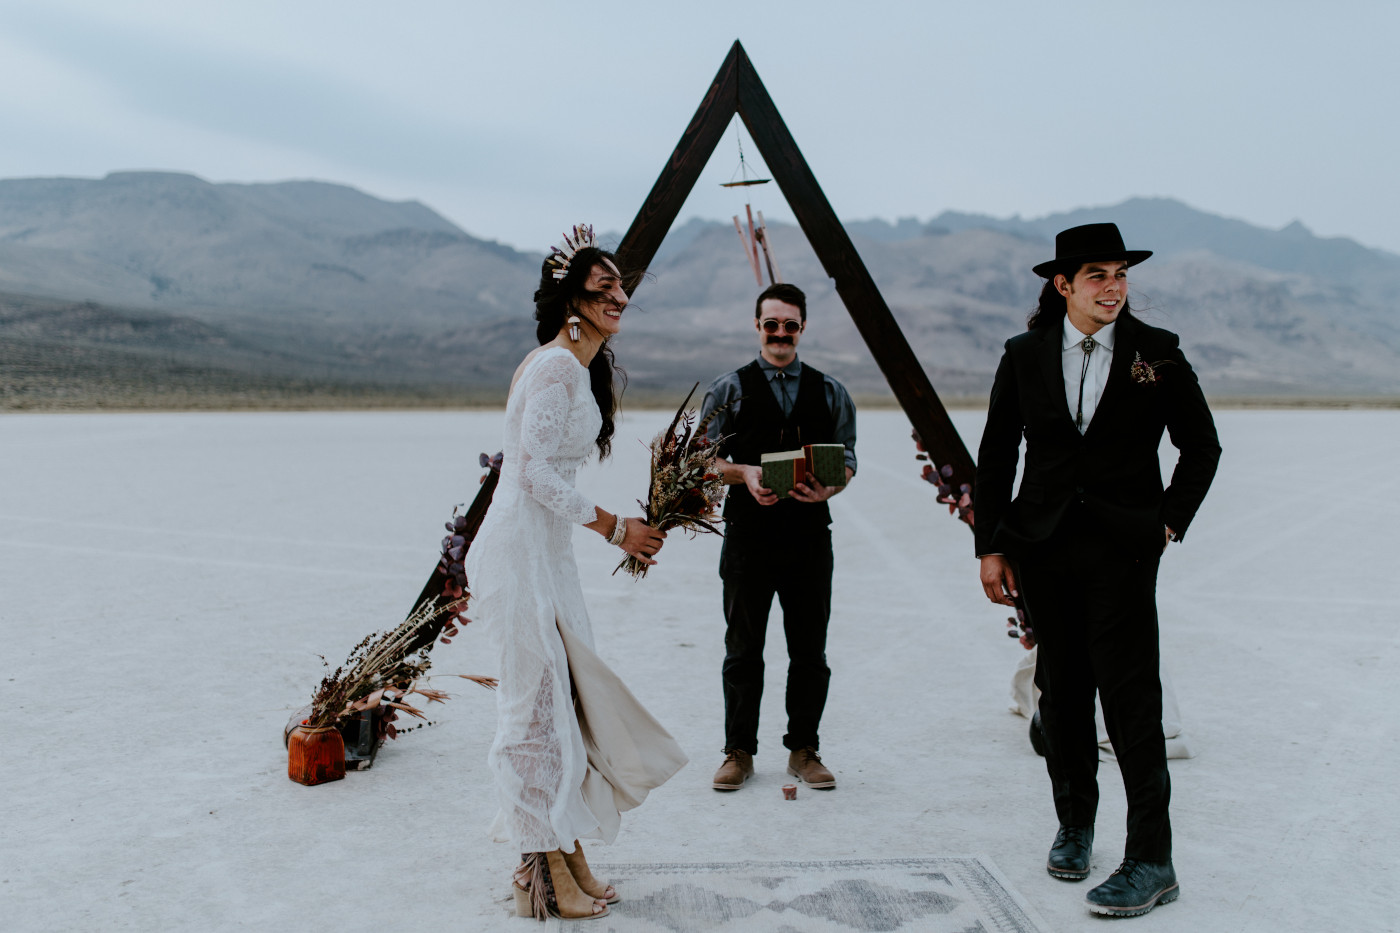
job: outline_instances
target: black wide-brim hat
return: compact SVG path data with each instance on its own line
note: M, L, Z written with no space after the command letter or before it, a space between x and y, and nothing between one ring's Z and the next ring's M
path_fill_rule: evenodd
M1126 250L1120 231L1114 223L1093 223L1070 228L1056 234L1056 258L1032 267L1036 275L1049 279L1067 269L1074 270L1086 262L1123 260L1130 266L1144 261L1153 254L1150 250Z

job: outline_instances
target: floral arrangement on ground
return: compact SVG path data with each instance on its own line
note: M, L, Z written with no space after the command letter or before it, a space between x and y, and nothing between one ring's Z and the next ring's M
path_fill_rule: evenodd
M451 599L440 607L437 598L421 604L399 627L384 633L371 633L353 648L345 663L323 677L313 698L310 711L300 724L309 729L339 726L343 720L366 710L378 711L379 738L394 739L401 730L394 725L399 711L426 721L423 711L407 702L410 695L418 694L430 702L444 702L450 694L427 686L433 641L411 652L406 650L426 624L443 611L459 611L467 602L466 598ZM457 675L491 688L495 686L495 679L474 675Z
M396 738L399 733L431 724L422 710L407 700L416 693L430 703L446 701L450 694L430 687L431 648L439 641L447 645L470 620L462 616L470 599L463 565L470 531L466 518L455 509L446 527L449 534L442 540L440 558L434 574L440 579L442 593L422 600L402 623L388 632L367 634L351 651L345 663L323 676L301 725L309 729L341 726L346 720L367 710L375 713L376 741ZM469 680L493 690L497 679L479 675L447 675ZM396 727L399 712L424 721L406 730Z

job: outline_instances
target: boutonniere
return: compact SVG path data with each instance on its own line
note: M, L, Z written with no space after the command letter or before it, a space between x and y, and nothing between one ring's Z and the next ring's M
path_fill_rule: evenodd
M1169 365L1174 361L1168 360L1158 361L1154 363L1148 363L1142 359L1140 353L1135 352L1133 362L1130 368L1130 376L1134 382L1145 385L1153 385L1163 380L1163 375L1157 371L1158 367Z

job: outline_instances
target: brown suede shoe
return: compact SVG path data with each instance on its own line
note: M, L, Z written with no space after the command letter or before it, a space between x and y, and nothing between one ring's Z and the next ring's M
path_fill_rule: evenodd
M790 753L788 768L788 773L799 778L802 782L815 789L834 789L837 783L832 772L824 766L814 747L806 747Z
M712 786L715 790L730 791L739 789L747 778L754 773L753 759L751 754L741 749L725 748L726 758L714 776Z

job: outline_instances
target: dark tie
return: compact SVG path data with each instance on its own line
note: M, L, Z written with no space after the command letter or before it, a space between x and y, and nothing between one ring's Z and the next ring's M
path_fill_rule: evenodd
M1097 344L1092 336L1086 336L1081 344L1083 355L1079 387L1078 406L1076 414L1076 426L1082 429L1083 423L1083 400L1084 384L1091 355Z
M782 398L781 405L785 417L791 414L792 403L787 386L788 381L790 377L783 371L779 370L774 377L778 382Z

